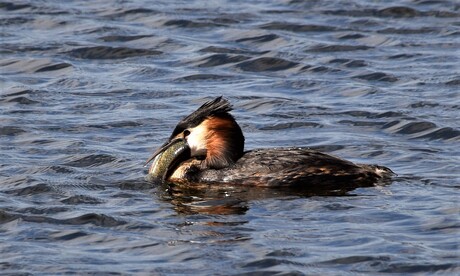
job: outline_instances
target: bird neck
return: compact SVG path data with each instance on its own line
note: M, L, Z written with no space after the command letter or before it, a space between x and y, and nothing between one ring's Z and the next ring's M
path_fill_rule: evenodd
M244 147L244 138L241 129L232 116L228 114L228 116L215 116L208 119L205 122L208 132L206 136L206 145L207 151L204 163L205 167L213 169L219 169L227 167L233 164L243 155Z

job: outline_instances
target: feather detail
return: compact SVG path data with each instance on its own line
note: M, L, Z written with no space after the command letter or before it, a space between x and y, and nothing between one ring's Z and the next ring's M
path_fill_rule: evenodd
M225 168L233 164L242 156L244 149L244 137L240 128L233 118L230 116L221 115L219 116L213 116L205 120L203 123L207 130L206 141L206 145L207 153L206 158L203 163L204 167L215 169Z

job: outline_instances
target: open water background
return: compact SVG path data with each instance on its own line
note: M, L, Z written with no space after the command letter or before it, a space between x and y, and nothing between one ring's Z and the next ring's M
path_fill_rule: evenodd
M5 274L174 274L255 275L302 274L317 275L438 273L447 275L460 273L459 164L460 4L453 0L360 1L15 1L0 1L1 44L0 52L0 270ZM386 165L399 175L390 185L333 194L299 194L287 191L228 187L211 190L166 190L144 180L143 162L169 135L176 123L206 100L222 95L234 103L234 113L246 136L246 148L290 146L309 146L358 162Z

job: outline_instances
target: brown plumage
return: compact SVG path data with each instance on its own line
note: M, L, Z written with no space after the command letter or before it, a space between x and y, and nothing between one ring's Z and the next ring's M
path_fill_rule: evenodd
M190 148L187 156L180 156L180 160L185 160L177 166L175 162L165 175L154 175L154 177L163 178L170 182L191 183L210 183L214 184L223 183L239 185L274 187L292 186L331 189L351 187L369 186L391 177L392 171L386 167L375 165L360 165L317 151L306 148L286 148L258 149L244 152L244 138L241 129L233 117L229 112L232 108L227 100L218 97L212 101L206 102L196 111L184 118L176 127L168 141L158 150L150 160L158 154L162 154L172 141L183 140Z

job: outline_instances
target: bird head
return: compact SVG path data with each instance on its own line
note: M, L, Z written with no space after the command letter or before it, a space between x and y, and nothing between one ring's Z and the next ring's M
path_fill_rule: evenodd
M219 169L227 167L233 164L243 155L244 147L244 137L241 129L230 112L232 108L229 102L221 97L219 97L211 101L205 103L195 111L181 120L176 126L168 140L148 159L147 163L166 150L178 140L183 140L190 150L182 152L181 156L175 156L174 161L170 164L177 164L178 159L185 160L193 158L201 161L201 169Z

